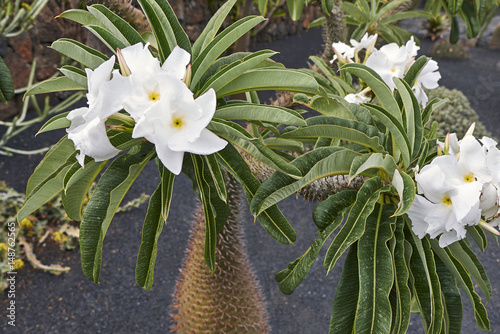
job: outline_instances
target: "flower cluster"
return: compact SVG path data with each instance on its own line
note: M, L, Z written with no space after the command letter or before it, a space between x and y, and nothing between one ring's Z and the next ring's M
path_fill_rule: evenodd
M360 62L358 54L360 50L366 49L365 55L363 63L372 69L378 74L391 90L395 90L395 84L392 78L403 78L414 62L419 49L412 37L406 44L400 47L395 43L391 43L383 46L379 49L374 48L377 38L377 34L370 36L366 33L360 41L350 40L351 46L341 42L332 44L335 54L332 62L337 60L341 63L347 63ZM433 60L429 60L416 79L412 89L417 99L424 108L429 99L422 88L433 89L438 87L438 80L442 77L438 71L438 66L437 62ZM345 97L348 102L355 103L363 103L370 100L363 94L357 94L349 94Z
M412 229L419 238L423 238L427 234L432 238L439 236L439 246L444 247L466 237L466 226L470 226L480 224L491 231L497 231L491 228L500 224L499 199L500 195L500 153L496 141L484 136L480 141L472 135L474 124L460 142L455 134L447 135L445 143L438 142L440 152L444 151L443 155L438 156L416 173L415 177L418 192L408 214L412 222Z
M71 122L71 126L67 129L68 135L80 153L77 157L80 164L84 166L84 157L88 155L98 161L106 161L121 152L112 145L106 133L105 120L109 117L123 109L129 114L135 123L132 133L132 138L144 138L154 144L158 157L167 169L177 175L181 171L184 152L199 154L211 154L224 148L227 142L206 129L215 112L216 106L216 95L213 88L195 99L192 93L184 81L191 54L176 46L162 65L151 53L148 44L144 45L139 43L117 51L121 72L113 69L115 62L114 55L94 70L86 69L88 84L88 106L72 110L67 117Z

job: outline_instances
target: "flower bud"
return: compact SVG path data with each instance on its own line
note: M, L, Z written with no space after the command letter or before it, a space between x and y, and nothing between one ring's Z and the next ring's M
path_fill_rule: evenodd
M131 74L131 72L122 54L120 49L117 49L117 57L120 68L120 73L121 71L122 76L130 76Z
M191 83L192 70L191 65L192 64L188 64L186 69L186 73L183 79L183 82L189 87Z

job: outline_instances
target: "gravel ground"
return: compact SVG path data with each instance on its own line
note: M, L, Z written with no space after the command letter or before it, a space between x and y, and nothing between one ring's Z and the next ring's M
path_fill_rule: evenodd
M73 268L69 273L57 276L34 270L28 265L18 273L16 284L16 328L9 327L5 316L8 303L6 293L0 301L2 332L37 333L146 333L167 332L171 324L169 317L171 299L177 274L183 257L195 200L190 181L182 175L176 179L170 215L159 241L154 285L150 291L145 291L135 283L134 274L136 257L140 243L142 224L146 211L146 205L115 217L105 240L100 284L96 285L85 278L80 267L79 251L61 252L52 245L35 250L43 263L59 263ZM279 290L273 276L308 248L316 233L310 214L315 205L291 198L282 202L280 207L296 230L299 238L293 246L283 246L274 241L246 211L242 218L249 255L267 300L270 323L274 333L327 333L331 306L340 274L342 262L326 277L321 260L314 263L308 277L292 296L285 296ZM500 115L497 107L500 103L500 69L496 66L500 59L500 52L481 48L471 48L471 58L463 60L438 59L442 76L441 85L462 90L479 114L481 119L494 136L500 139ZM313 30L291 38L269 44L260 44L259 49L269 48L280 52L274 59L292 68L307 66L308 55L322 52L320 30ZM30 156L0 157L0 178L19 191L24 191L27 180L42 156ZM500 280L500 249L492 244L485 252L479 255L489 274L493 288L493 299L487 306L493 332L500 332L500 295L496 288ZM151 162L131 189L125 200L135 198L144 193L151 194L158 183L156 167ZM20 135L11 146L32 149L54 143L61 135L61 131L33 137L33 133ZM470 303L465 299L463 333L478 333ZM408 333L423 333L420 317L414 316ZM423 39L421 54L428 52L432 42Z

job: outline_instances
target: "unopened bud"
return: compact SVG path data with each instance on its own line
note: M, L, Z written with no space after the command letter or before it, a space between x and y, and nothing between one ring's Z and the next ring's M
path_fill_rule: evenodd
M183 79L183 82L189 87L191 83L192 70L191 65L192 64L188 64L186 71L186 73Z
M444 154L447 155L449 154L450 142L450 133L447 133L446 138L445 136L444 149Z
M465 135L465 136L470 135L472 135L475 128L475 121L469 128Z
M117 49L117 57L120 68L120 73L121 71L122 76L130 76L131 74L131 73L130 69L126 63L125 59L122 54L120 49Z

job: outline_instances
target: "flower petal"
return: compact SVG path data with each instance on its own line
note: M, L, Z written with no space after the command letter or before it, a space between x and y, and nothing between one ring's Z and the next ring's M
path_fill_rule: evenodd
M184 152L180 152L171 150L167 147L169 146L164 143L157 143L155 146L158 157L165 167L171 172L176 175L179 175L182 170Z
M207 129L203 129L200 134L199 138L192 142L185 140L177 140L176 141L174 137L169 143L169 148L175 151L179 151L188 152L196 154L208 155L220 151L227 145L227 141L219 137Z
M186 71L186 66L189 64L191 56L189 53L178 46L175 46L171 53L167 58L161 67L167 74L172 76L180 80L184 78Z

